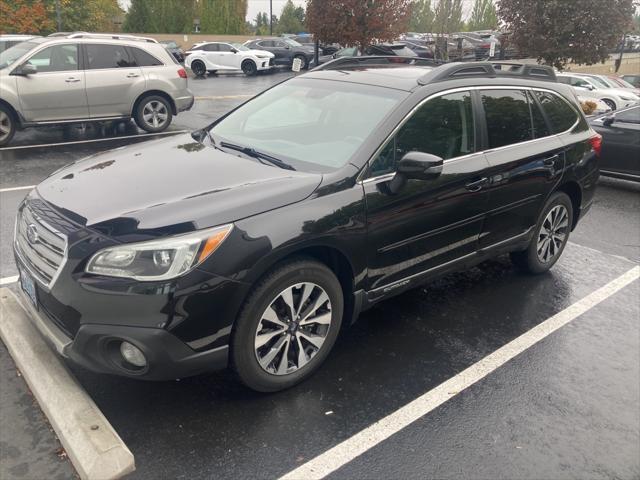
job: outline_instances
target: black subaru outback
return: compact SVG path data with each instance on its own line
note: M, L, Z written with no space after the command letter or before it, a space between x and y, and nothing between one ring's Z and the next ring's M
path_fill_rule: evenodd
M148 379L172 379L230 366L247 386L263 392L287 388L310 376L325 361L342 327L353 322L363 310L441 274L475 265L493 256L509 253L516 264L531 273L547 272L559 258L573 229L592 204L598 172L600 137L589 127L568 86L556 83L553 70L538 66L483 63L441 65L415 59L357 57L337 60L267 90L199 131L110 151L73 164L53 174L30 193L19 208L14 248L23 292L37 325L62 356L95 371Z

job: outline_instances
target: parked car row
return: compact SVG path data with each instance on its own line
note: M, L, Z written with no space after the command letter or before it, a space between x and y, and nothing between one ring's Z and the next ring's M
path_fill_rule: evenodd
M557 73L558 82L572 86L577 94L584 94L598 99L605 103L613 110L624 108L632 105L640 101L639 90L626 82L622 86L603 75L585 74L569 72L563 73ZM624 82L621 78L618 82Z

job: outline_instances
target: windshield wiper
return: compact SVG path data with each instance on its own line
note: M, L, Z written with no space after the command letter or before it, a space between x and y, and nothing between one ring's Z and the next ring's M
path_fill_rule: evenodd
M248 156L258 159L262 163L266 163L261 160L264 160L270 163L283 169L292 170L296 170L293 166L277 158L264 153L258 151L251 147L243 146L238 145L227 142L221 142L219 145L222 147L227 148L241 152Z

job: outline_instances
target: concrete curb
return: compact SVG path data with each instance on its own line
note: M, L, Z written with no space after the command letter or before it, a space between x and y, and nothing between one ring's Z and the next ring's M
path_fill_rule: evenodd
M133 455L93 401L75 379L61 360L51 349L32 323L27 312L16 295L7 288L0 288L0 335L30 388L50 422L73 464L82 479L93 480L106 480L119 478L135 470Z

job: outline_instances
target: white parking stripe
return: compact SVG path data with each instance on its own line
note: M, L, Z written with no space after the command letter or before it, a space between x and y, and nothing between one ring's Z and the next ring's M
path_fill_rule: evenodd
M244 94L243 95L239 95L217 96L199 96L195 97L195 100L209 100L228 99L235 99L250 98L254 96L255 95L248 95Z
M64 142L45 144L27 145L11 147L0 148L0 151L14 150L34 148L52 147L59 146L82 144L118 140L135 138L168 135L190 132L192 130L178 130L176 131L168 131L156 133L151 133L132 135L127 136L109 137L97 139L84 140Z
M3 277L5 278L0 278L0 286L2 286L12 284L17 282L19 278L19 276L15 275L16 276Z
M396 411L283 476L280 480L320 479L325 477L443 404L540 341L597 305L640 277L640 266L636 266L622 275L563 310L492 353L473 365Z
M10 192L24 190L30 190L36 187L34 186L36 185L32 185L28 186L24 186L16 187L4 188L0 189L0 193Z

